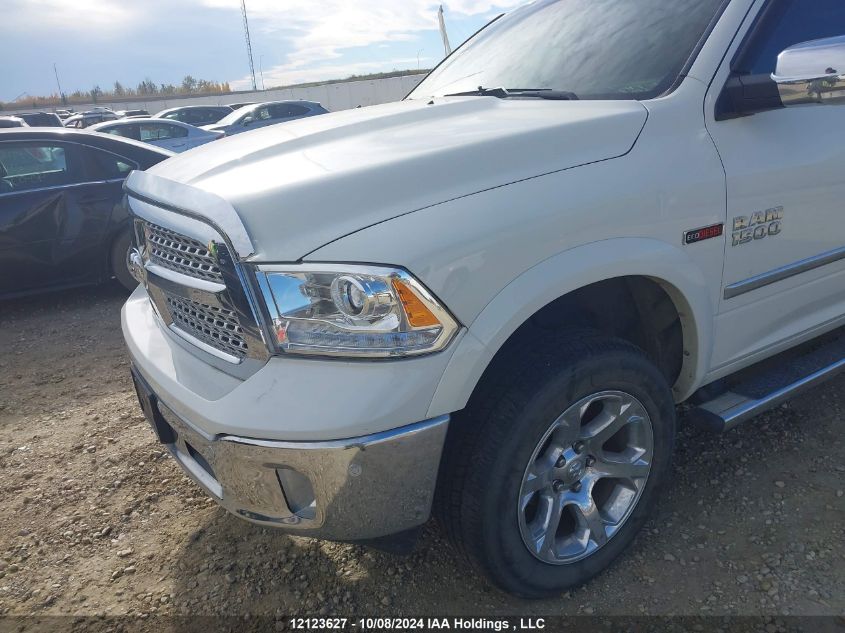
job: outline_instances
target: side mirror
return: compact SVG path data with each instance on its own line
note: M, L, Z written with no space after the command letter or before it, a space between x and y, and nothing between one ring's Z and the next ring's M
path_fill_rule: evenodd
M840 104L845 103L845 35L802 43L788 48L779 55L776 70L772 77L776 84L784 107L812 103Z
M248 126L254 122L255 120L253 117L249 116L244 118L242 122L242 126Z

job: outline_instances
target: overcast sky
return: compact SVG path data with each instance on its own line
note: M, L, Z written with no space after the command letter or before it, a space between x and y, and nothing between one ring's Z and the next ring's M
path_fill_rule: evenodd
M95 85L111 90L115 80L132 87L147 77L158 83L180 83L184 75L230 83L233 90L250 88L239 0L4 0L0 25L0 59L4 60L0 81L0 100L11 100L22 94L43 95L57 92L52 63L57 62L62 88L67 94L77 89L89 90ZM247 0L256 76L261 88L260 64L266 87L374 72L418 67L432 67L443 55L437 24L437 2L426 0ZM454 47L494 16L526 0L453 0L444 3L450 38Z

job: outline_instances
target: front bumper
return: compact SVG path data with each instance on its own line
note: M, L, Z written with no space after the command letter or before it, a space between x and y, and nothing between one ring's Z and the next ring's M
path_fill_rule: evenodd
M441 454L449 419L445 416L373 435L336 441L308 442L265 441L226 435L210 437L176 414L152 392L144 379L132 369L142 407L159 438L186 473L226 510L248 521L318 538L347 541L369 540L413 529L429 518Z

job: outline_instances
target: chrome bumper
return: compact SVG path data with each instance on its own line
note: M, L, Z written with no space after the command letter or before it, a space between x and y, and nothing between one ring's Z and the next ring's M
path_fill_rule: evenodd
M417 527L429 518L449 416L443 416L382 433L343 440L310 443L255 440L232 436L208 436L177 415L162 402L154 400L154 405L161 417L151 423L171 454L188 475L225 509L246 520L306 536L343 541L367 540L390 535ZM166 423L164 433L160 427L162 420Z

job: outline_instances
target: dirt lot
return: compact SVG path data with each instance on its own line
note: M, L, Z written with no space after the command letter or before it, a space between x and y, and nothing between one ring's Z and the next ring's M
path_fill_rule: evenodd
M0 475L3 509L0 518L0 614L258 614L282 616L294 613L541 614L644 614L845 615L845 426L845 378L837 380L726 436L711 436L690 428L681 430L673 484L649 528L614 567L587 586L554 600L528 603L501 594L465 568L434 524L429 526L418 553L402 559L358 547L290 537L244 523L216 508L159 447L142 417L133 394L119 327L119 308L125 296L116 288L103 287L0 304Z

